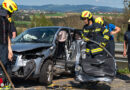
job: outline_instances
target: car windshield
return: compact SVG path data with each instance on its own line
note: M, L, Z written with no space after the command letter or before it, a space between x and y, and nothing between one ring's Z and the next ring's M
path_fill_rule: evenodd
M29 42L38 43L52 43L53 40L56 32L58 29L59 28L32 28L34 29L30 29L25 31L18 36L12 41L15 42L22 42L31 43Z

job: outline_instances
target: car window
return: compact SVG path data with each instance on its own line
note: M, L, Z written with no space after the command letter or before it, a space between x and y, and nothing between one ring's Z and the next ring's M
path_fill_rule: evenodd
M80 40L82 37L82 30L78 29L75 29L74 32L74 40Z
M35 29L30 29L24 32L15 39L15 42L27 42L42 43L52 43L53 40L56 32L57 32L58 29L56 28L33 28Z

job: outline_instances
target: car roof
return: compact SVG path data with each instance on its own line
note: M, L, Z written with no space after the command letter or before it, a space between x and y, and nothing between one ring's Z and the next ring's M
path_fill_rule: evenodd
M75 28L61 26L43 26L39 27L34 27L29 29L41 28L56 28L60 29L64 28L73 29Z

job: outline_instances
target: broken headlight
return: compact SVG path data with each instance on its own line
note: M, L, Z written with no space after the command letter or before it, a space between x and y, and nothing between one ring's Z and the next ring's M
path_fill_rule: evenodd
M23 54L22 59L35 59L39 57L38 55L24 55Z

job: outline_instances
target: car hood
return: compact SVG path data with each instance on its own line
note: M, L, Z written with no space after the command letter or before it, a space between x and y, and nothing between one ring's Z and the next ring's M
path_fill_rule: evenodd
M45 48L47 48L52 46L52 44L40 43L16 43L12 45L12 50L18 52L22 52L31 50L44 47Z

